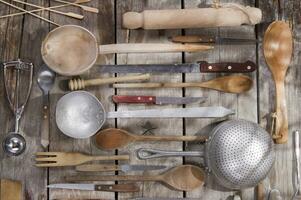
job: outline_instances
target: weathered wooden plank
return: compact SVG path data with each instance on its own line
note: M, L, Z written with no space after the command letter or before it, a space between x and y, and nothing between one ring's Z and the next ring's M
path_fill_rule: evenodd
M141 11L145 9L156 9L179 8L181 7L181 2L169 0L160 1L156 0L148 1L131 0L123 1L119 0L117 6L117 42L120 43L157 42L168 43L168 36L180 34L180 30L163 30L159 31L155 30L151 31L139 30L132 30L128 31L121 28L121 22L122 14L128 11ZM151 131L156 134L169 135L182 135L183 130L182 119L130 119L126 120L118 120L117 124L118 128L123 128L135 134L142 134L145 130L141 126L148 122L158 129ZM143 142L133 144L119 151L119 153L127 152L131 154L131 164L157 164L171 166L175 166L182 163L182 159L180 158L155 159L147 161L141 161L136 158L135 150L142 147L172 150L182 150L182 145L178 143L150 143ZM159 63L181 63L181 53L170 53L166 54L162 53L160 54L121 54L117 56L117 64ZM183 192L178 192L172 191L158 183L139 183L141 187L141 192L131 195L118 194L121 199L133 196L156 197L181 197ZM141 90L132 89L130 90L124 89L117 90L117 94L140 95L182 96L182 92L181 89L169 89ZM181 74L162 76L160 75L154 75L150 81L181 82ZM176 107L178 106L155 106L133 105L118 105L118 110L128 110L152 108L157 108ZM159 172L145 172L145 174L155 174Z
M114 28L114 0L106 0L104 1L92 1L87 5L95 7L100 10L99 14L95 14L87 12L84 12L77 8L69 7L61 10L72 11L78 13L82 13L85 17L82 21L63 17L51 14L51 19L61 24L75 24L83 26L92 32L100 43L114 43L115 39ZM57 100L65 93L57 87L52 92L52 113L53 119L52 126L50 150L53 151L77 151L95 155L114 154L114 152L103 152L96 149L93 143L93 139L87 139L77 140L64 136L57 128L55 124L54 117L55 107ZM99 192L55 190L50 190L50 199L65 197L72 199L75 198L98 198L113 199L115 195L114 193ZM107 86L100 86L102 87L88 88L86 89L96 95L103 103L106 110L114 110L114 105L108 99L115 91ZM63 177L75 173L73 168L65 168L63 169L51 169L49 175L50 183L63 182ZM97 62L103 64L114 64L114 55L108 55L106 56L100 56ZM82 76L85 78L98 77L106 77L95 72L98 70L93 68ZM105 126L114 126L114 120L108 120ZM65 78L61 77L58 79L61 80ZM54 3L50 4L54 6Z
M289 133L289 139L286 144L276 145L276 160L275 165L269 177L269 182L267 181L266 185L270 184L272 189L273 188L279 189L283 198L290 199L294 192L293 191L292 178L294 177L293 168L293 159L292 154L293 144L292 131L300 128L300 112L299 114L300 107L299 103L300 95L300 80L297 75L301 73L297 63L299 63L299 54L300 46L298 42L298 38L300 33L300 1L289 1L284 3L284 19L291 22L293 27L294 45L294 55L286 76L285 96L286 98L288 111ZM272 76L265 61L261 45L258 51L258 58L260 66L259 77L259 91L260 95L259 97L260 119L263 125L269 130L271 126L271 121L270 114L275 111L275 85L273 81ZM258 1L258 5L264 12L264 22L270 22L276 20L281 16L278 8L277 1L268 1L264 2ZM261 41L268 24L264 24L264 26L260 26L258 30L258 37Z
M228 94L211 90L201 89L185 89L185 96L204 96L208 97L207 102L200 106L210 106L219 105L236 110L236 115L230 118L241 118L257 122L257 110L256 101L257 97L256 82L256 74L253 73L248 75L250 75L255 83L252 90L244 94L234 95L236 94ZM194 62L202 60L210 62L245 62L247 59L256 62L256 45L215 45L215 49L207 52L189 54L185 53L185 62ZM245 27L213 28L186 30L184 34L189 35L195 34L224 37L245 38L255 38L254 26L246 26ZM186 193L188 197L197 197L201 199L226 199L233 192L222 192L213 181L209 178L208 182L205 187L195 191ZM207 125L220 120L220 119L185 119L186 135L191 135L198 132ZM185 74L185 82L199 82L215 78L226 74ZM184 8L195 8L199 6L203 7L209 5L214 1L192 1L184 1L185 5ZM255 6L255 1L238 1L233 2L245 5ZM243 193L243 199L253 199L252 191L248 190L247 194ZM186 162L191 162L196 159L187 159ZM219 1L222 3L226 3L231 1ZM190 106L197 106L195 105L187 105Z

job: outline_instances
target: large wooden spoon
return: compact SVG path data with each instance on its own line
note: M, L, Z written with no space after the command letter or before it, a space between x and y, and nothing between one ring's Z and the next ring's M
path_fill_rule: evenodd
M204 184L205 175L204 171L200 168L192 165L182 165L174 168L162 174L158 175L147 176L141 175L142 176L134 175L128 175L124 176L118 175L119 176L110 175L106 176L100 175L101 176L91 175L87 175L79 177L77 176L66 177L66 180L71 182L86 181L157 181L163 183L168 186L177 190L190 191L199 187Z
M288 128L287 111L285 97L284 82L286 73L291 60L293 47L293 43L291 30L289 26L290 25L283 21L276 21L271 23L265 33L264 38L263 46L264 54L266 61L269 67L274 79L276 87L276 108L275 131L273 134L276 143L283 143L287 142L288 138Z
M238 75L234 75L232 76L227 76L221 77L204 82L184 83L136 83L114 84L113 87L116 88L172 88L193 87L198 87L212 89L224 92L233 93L240 93L245 92L251 89L252 85L252 78L251 80L248 76Z
M110 128L98 132L95 137L95 141L98 147L102 149L109 150L117 149L125 146L129 144L130 143L137 141L205 141L207 137L201 136L157 136L139 135L135 135L121 129Z

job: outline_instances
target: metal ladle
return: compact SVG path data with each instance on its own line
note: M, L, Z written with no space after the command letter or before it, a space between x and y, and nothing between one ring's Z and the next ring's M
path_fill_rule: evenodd
M14 61L3 63L4 69L4 83L7 97L11 109L14 113L15 117L15 127L14 131L9 133L4 140L2 145L3 145L4 152L10 156L17 156L21 154L25 151L26 147L26 142L23 136L19 134L19 122L29 97L32 83L33 67L32 63L27 63L23 62L19 59L16 61ZM29 82L28 91L25 98L24 102L20 105L19 93L20 95L20 77L21 71L29 71ZM15 90L13 91L10 90L7 82L9 73L7 72L12 69L16 75L15 80ZM11 97L14 96L14 98Z

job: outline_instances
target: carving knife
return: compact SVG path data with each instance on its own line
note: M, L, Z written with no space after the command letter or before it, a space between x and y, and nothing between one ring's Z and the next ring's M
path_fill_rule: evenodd
M122 165L112 165L94 164L88 164L84 165L76 166L76 170L78 171L87 172L94 172L98 171L99 172L118 171L126 172L135 171L157 170L165 169L166 167L167 166L159 165L130 165L126 164Z
M245 63L232 62L210 63L205 61L201 61L196 63L172 64L150 64L128 65L98 65L98 69L100 73L247 73L255 71L257 67L255 63L251 61L243 62Z
M184 36L178 35L180 36L174 36L169 39L173 42L184 43L213 43L221 45L226 44L224 45L230 44L237 45L254 44L258 43L258 40L254 39L233 38L212 37L196 35L190 35Z
M208 98L204 97L169 97L149 96L139 96L119 95L113 95L112 98L113 102L118 103L135 103L154 104L158 105L169 104L187 104L196 102L200 101L202 103Z
M59 189L72 189L77 190L96 191L117 192L137 192L139 191L139 187L138 187L134 184L125 184L107 185L88 184L80 184L82 183L76 184L65 183L61 183L59 184L51 184L47 186L48 188Z

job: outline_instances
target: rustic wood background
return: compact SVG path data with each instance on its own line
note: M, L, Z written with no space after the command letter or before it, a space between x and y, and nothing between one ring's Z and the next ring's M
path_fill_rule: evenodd
M108 86L96 87L88 90L93 93L103 102L107 111L120 110L169 107L171 106L115 105L110 100L110 96L116 94L164 95L177 96L207 96L208 100L203 106L220 105L237 110L234 118L242 118L257 122L268 128L270 124L269 116L274 110L274 84L262 53L262 44L237 46L233 45L216 46L213 51L201 53L127 54L99 56L98 64L178 63L205 60L210 62L229 61L242 61L251 60L257 63L259 67L258 71L250 74L254 81L254 88L246 94L237 95L202 89L181 89L131 90L121 89L115 90ZM197 34L227 37L256 38L262 42L264 32L269 23L279 17L278 2L274 0L224 0L220 2L234 2L261 8L263 12L263 23L257 26L246 26L234 28L215 28L205 29L145 31L141 30L126 30L121 27L122 14L127 11L141 11L145 9L190 8L208 6L213 1L199 0L93 0L89 5L99 8L100 14L84 13L85 19L81 21L43 12L42 16L50 19L60 24L77 24L85 27L94 33L101 44L147 42L158 42L167 43L169 36L181 34ZM23 181L25 200L58 199L62 198L79 199L87 198L94 199L126 199L136 197L195 197L201 199L226 199L235 192L222 192L206 187L200 188L192 192L177 192L170 190L158 183L140 183L141 193L124 194L97 192L83 192L60 190L47 190L45 186L49 183L63 182L63 177L75 173L73 168L53 169L39 169L33 166L33 154L38 151L42 151L40 140L41 104L42 103L41 92L37 85L35 75L31 96L22 119L20 128L27 141L28 147L25 154L18 157L7 157L0 150L0 177ZM40 52L41 42L48 32L55 27L31 16L27 15L6 19L0 19L0 56L1 62L19 58L29 60L34 63L34 71L36 75L42 63ZM140 161L136 159L134 151L140 147L150 147L163 149L184 150L186 144L172 143L136 143L125 148L114 152L106 152L98 150L91 139L77 140L64 136L56 127L54 116L56 102L65 92L59 88L58 82L65 77L58 77L55 88L51 92L51 122L50 151L78 151L90 154L114 154L127 153L131 154L131 163L151 164L162 164L170 166L178 165L191 161L188 159L174 158ZM285 0L284 13L285 19L291 22L294 36L294 43L295 53L288 71L286 81L286 98L288 107L289 133L301 127L300 111L301 94L300 70L297 64L300 60L299 52L301 36L300 13L301 6L299 0ZM123 128L133 133L142 134L145 130L145 124L149 123L157 128L151 132L158 134L193 135L203 127L217 120L197 119L178 119L150 120L146 119L118 120L107 120L106 127L114 127ZM277 158L275 166L270 175L264 182L265 186L279 189L284 199L290 199L293 193L292 144L292 136L287 144L277 146ZM2 78L3 71L1 68L0 89L0 142L13 126L14 121L5 96ZM178 82L207 80L223 74L166 74L153 76L152 81L165 81ZM117 74L97 74L97 66L83 76L88 77L120 76ZM255 199L255 190L252 188L241 192L243 200ZM42 0L26 0L30 2L45 6L56 5L54 1ZM0 3L0 16L17 11ZM70 7L61 10L81 12L78 8Z

